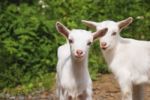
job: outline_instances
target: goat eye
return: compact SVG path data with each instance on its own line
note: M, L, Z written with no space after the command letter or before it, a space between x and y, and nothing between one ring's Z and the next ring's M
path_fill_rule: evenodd
M116 35L116 32L114 32L113 31L112 36Z
M71 39L69 39L69 43L73 43L73 40Z
M90 40L87 44L87 45L91 45L91 44Z

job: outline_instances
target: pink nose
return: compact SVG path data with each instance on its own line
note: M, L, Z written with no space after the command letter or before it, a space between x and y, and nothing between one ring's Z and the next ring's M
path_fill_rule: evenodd
M108 44L106 42L102 42L101 45L103 47L104 47Z
M77 50L76 52L78 56L79 54L79 56L83 54L83 51L82 50Z

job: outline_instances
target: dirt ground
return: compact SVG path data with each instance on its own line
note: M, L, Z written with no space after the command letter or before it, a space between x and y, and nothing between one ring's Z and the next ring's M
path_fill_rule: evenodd
M98 80L93 82L93 92L94 92L93 96L93 100L121 100L121 95L119 86L116 80L113 75L109 74L105 74L107 75L101 75ZM144 93L145 97L144 95L145 99L143 100L150 100L150 84L148 87L148 85L143 88L145 88L144 92L145 91Z
M100 75L100 76L97 80L93 82L93 100L121 100L121 95L119 87L113 75L111 74L106 74L104 75ZM144 95L145 99L143 100L150 100L150 84L149 86L145 86L145 94L144 92L145 97ZM50 100L54 100L56 99L52 99ZM54 94L53 95L54 97Z

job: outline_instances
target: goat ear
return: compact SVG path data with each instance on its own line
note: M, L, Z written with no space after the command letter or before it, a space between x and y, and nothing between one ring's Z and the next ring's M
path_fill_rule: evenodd
M108 28L104 28L102 29L97 31L93 33L93 40L94 40L101 37L105 35L108 30Z
M133 19L134 18L130 17L126 19L118 22L119 31L120 30L121 30L125 28L130 24L132 23Z
M57 31L63 35L64 35L67 39L70 32L70 30L62 24L60 22L56 22L56 27Z
M97 29L96 28L97 23L92 21L81 20L81 22L85 24L87 26L93 29Z

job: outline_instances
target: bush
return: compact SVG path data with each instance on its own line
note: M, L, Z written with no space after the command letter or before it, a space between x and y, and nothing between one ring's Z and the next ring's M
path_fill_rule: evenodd
M48 72L55 72L56 58L54 60L54 57L56 57L56 49L58 46L58 41L56 41L55 35L52 35L54 31L54 23L56 23L52 20L50 20L43 14L38 12L40 11L36 7L32 6L30 6L27 4L22 4L18 6L11 4L3 10L1 10L0 25L0 36L2 48L1 49L1 70L0 75L1 79L0 88L7 86L11 87L25 83L29 82L32 79Z
M81 22L82 19L97 21L107 20L108 19L117 20L121 20L131 16L135 19L132 25L122 32L122 36L126 37L130 37L138 39L150 40L150 34L149 36L150 28L150 13L148 12L149 8L150 0L120 0L116 1L110 0L6 0L0 3L0 47L1 45L0 54L0 88L2 89L6 87L13 87L24 84L32 82L33 79L39 77L48 73L55 72L55 68L57 61L57 57L56 55L57 51L57 47L64 43L65 39L60 35L56 32L55 25L55 21L60 21L71 29L74 28L82 28L87 29ZM92 47L90 53L90 57L89 61L90 71L93 79L95 79L98 72L107 73L108 69L106 64L100 52L99 47L98 40Z

